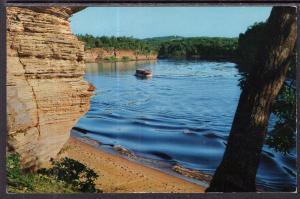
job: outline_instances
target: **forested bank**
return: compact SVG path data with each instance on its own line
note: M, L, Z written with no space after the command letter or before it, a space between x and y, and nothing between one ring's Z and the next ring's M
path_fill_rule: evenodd
M191 38L185 38L163 42L159 49L158 54L160 58L166 58L189 59L197 59L218 60L222 59L229 60L234 60L236 57L237 42L237 38L230 38L208 37L195 37Z
M223 59L224 60L235 60L236 56L237 43L238 39L236 38L207 37L183 37L177 36L157 37L142 39L138 39L130 37L109 37L105 36L97 37L90 35L78 35L78 37L81 41L85 42L85 49L97 48L101 48L108 51L130 50L137 54L142 54L146 55L153 54L157 54L158 58L185 59L194 59L217 60Z
M98 37L91 35L88 34L84 35L77 35L78 39L84 42L85 43L85 47L86 49L97 48L101 48L105 50L111 51L112 50L131 50L137 53L144 54L148 54L152 52L150 51L156 51L156 49L148 43L140 39L138 39L131 37L119 37L111 36L113 37L103 36Z

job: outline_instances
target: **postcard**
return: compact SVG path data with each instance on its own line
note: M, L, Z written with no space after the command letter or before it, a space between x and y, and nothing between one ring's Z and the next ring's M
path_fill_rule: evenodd
M7 193L157 193L260 192L297 192L296 103L296 68L297 8L292 6L246 6L204 6L198 5L148 6L122 5L81 7L64 5L33 6L6 6L7 100Z

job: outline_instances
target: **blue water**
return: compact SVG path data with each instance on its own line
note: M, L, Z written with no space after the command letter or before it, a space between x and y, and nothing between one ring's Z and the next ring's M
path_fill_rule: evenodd
M97 140L103 144L110 145L119 145L133 152L140 157L167 162L171 164L179 164L185 167L201 171L212 175L222 158L241 90L238 83L240 76L235 64L225 62L158 60L145 62L108 63L88 64L85 79L93 84L96 88L95 94L92 98L90 109L86 115L81 118L76 127L84 130L87 137ZM266 191L284 191L296 187L296 158L295 153L284 156L272 150L265 146L257 176L257 186ZM153 70L153 77L149 79L140 79L134 76L135 68L147 68Z

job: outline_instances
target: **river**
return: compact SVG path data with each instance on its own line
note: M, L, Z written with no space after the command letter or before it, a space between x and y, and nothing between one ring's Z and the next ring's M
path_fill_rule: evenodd
M84 130L85 136L98 141L107 146L121 146L129 150L139 157L171 165L178 164L191 169L198 170L212 175L222 158L241 90L238 86L240 75L234 63L224 62L163 60L152 61L104 63L87 64L85 79L90 82L96 87L95 94L92 98L90 109L87 114L83 116L77 124L75 128ZM283 191L292 189L296 187L296 157L295 152L284 156L265 146L264 147L257 177L257 186L266 191ZM134 76L135 68L147 68L153 70L153 77L149 79L140 79Z

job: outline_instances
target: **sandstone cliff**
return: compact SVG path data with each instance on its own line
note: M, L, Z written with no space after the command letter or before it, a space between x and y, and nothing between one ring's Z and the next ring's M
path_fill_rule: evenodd
M7 116L8 138L8 150L12 150L18 152L21 156L23 167L28 168L37 168L48 162L50 158L55 157L69 137L70 130L81 116L89 109L89 100L93 90L91 86L83 80L85 66L84 61L84 45L72 34L68 19L71 14L79 10L78 8L56 8L26 7L22 8L16 7L9 7L7 10Z
M112 51L114 50L108 50L100 48L93 48L91 49L86 49L85 52L85 61L89 63L93 63L98 62L103 60L108 59L113 56L117 59L116 60L120 61L136 60L134 61L141 60L156 60L157 58L157 54L153 52L152 52L149 54L138 54L131 50L118 50Z

